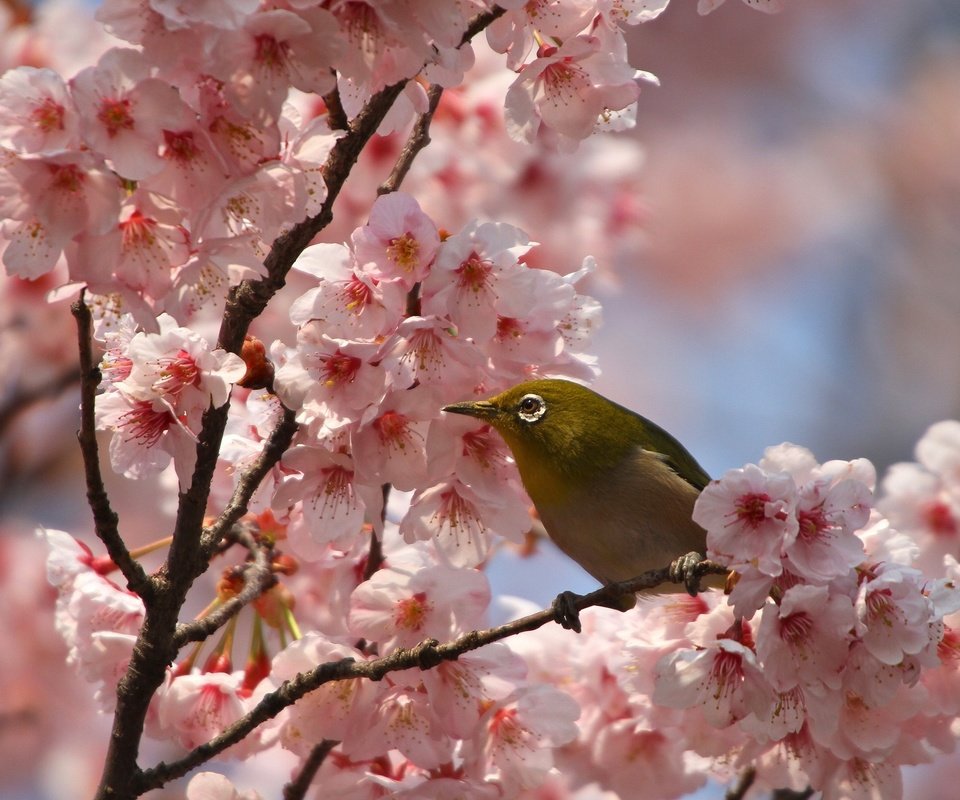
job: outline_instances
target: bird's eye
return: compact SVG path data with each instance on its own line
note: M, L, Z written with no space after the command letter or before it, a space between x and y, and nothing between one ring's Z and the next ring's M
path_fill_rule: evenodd
M546 410L546 405L543 399L539 395L533 394L528 394L520 399L518 406L518 413L521 420L530 423L536 422L542 418Z

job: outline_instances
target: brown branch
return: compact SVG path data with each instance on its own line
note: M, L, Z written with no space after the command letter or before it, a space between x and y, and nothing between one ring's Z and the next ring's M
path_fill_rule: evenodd
M151 585L156 594L156 602L147 604L147 612L126 671L117 688L117 701L109 747L96 797L100 800L136 797L151 786L161 785L165 780L150 784L136 762L151 697L164 679L166 667L176 656L175 637L179 614L191 584L208 567L210 551L203 536L203 520L229 410L229 402L218 408L210 408L204 413L198 438L196 463L189 487L180 496L172 543L165 563L151 579ZM243 281L229 291L218 337L218 347L239 354L250 325L282 287L293 263L314 236L332 220L332 207L360 154L406 84L404 79L375 93L331 149L322 171L328 193L318 214L299 223L275 240L264 262L265 278ZM467 42L504 12L496 9L475 16L461 40Z
M331 91L322 97L327 110L327 121L331 130L347 130L349 126L349 121L342 104L338 86L336 84ZM337 77L335 72L332 70L335 81Z
M298 427L293 411L283 406L282 416L254 462L242 475L227 505L216 521L203 532L202 546L208 560L213 555L226 531L230 530L247 512L249 501L264 478L279 461L283 454L287 450Z
M81 389L80 428L77 434L83 459L87 493L87 500L93 515L96 534L104 545L110 557L120 570L127 582L127 588L139 595L148 606L154 597L155 587L141 566L130 554L119 532L119 518L110 503L100 471L99 447L96 435L95 408L96 394L101 378L99 367L94 365L92 350L92 317L82 291L80 296L70 307L77 324Z
M298 776L285 786L282 794L283 800L302 800L321 766L330 752L338 743L337 741L325 739L315 746L305 761Z
M397 190L411 167L418 153L430 143L429 128L444 89L438 84L434 84L428 91L429 104L427 110L419 115L394 167L389 176L379 187L377 191L378 196L390 193Z
M724 800L743 800L746 794L752 786L756 778L756 770L754 766L749 766L740 773L736 782L725 793Z
M493 628L468 632L454 640L443 644L431 639L410 648L401 648L384 657L363 661L347 658L322 664L283 683L274 691L266 695L244 716L208 742L196 748L182 758L169 764L163 762L139 775L136 782L138 794L159 787L169 781L180 777L243 739L262 723L274 717L308 693L329 682L362 678L378 681L391 672L415 668L430 669L445 661L454 660L465 653L523 632L537 629L557 619L557 610L550 608ZM594 592L576 598L575 605L579 611L592 606L608 606L613 598L671 582L669 567L649 571L631 580L608 585ZM729 568L704 560L696 567L701 574L726 574Z
M203 641L224 625L244 607L260 596L278 582L272 570L272 546L262 542L258 542L250 531L238 526L233 531L234 538L247 549L251 557L242 570L243 588L236 594L208 615L192 622L178 625L174 637L174 646L179 648L190 642Z

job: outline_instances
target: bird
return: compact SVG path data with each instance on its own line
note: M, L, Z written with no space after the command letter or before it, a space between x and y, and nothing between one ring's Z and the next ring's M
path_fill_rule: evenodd
M695 568L706 552L706 531L691 519L694 503L711 478L682 444L654 422L578 383L562 379L539 379L520 383L490 398L444 405L444 412L474 417L491 425L509 446L523 484L550 539L566 554L604 585L635 578L646 571L670 564L671 578L682 581L689 594L696 594L700 580ZM557 621L566 628L581 630L575 594L563 591L554 602ZM633 606L637 600L633 594L609 604L624 610ZM651 591L655 593L682 591L683 587L668 582Z

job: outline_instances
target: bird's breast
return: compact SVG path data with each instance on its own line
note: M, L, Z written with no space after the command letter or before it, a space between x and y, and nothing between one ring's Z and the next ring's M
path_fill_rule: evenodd
M622 464L578 483L534 480L526 487L548 533L557 546L602 583L629 579L647 570L665 566L677 557L693 550L704 553L706 533L690 519L698 491L674 472L653 453L639 449Z

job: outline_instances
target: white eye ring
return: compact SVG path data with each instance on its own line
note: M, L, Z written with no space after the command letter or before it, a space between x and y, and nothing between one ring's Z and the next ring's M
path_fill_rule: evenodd
M546 404L541 396L535 394L525 394L518 403L518 415L523 422L532 423L539 421L544 415L547 409Z

